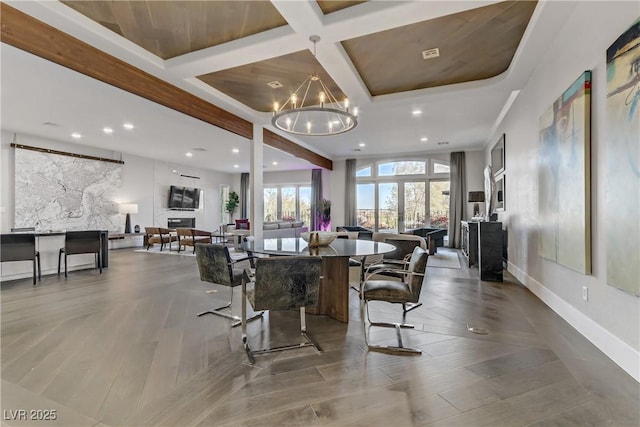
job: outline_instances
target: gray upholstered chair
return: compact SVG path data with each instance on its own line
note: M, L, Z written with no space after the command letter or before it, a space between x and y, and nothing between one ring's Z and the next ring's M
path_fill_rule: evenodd
M380 271L366 274L360 295L362 302L362 316L365 342L369 350L396 353L407 353L420 354L421 350L403 347L400 328L413 328L413 325L404 323L404 319L407 311L406 305L418 303L426 268L428 253L422 248L418 246L413 251L406 268L403 272L403 279L399 281L392 279L379 279L373 280L372 277L380 273ZM369 301L381 301L403 304L403 322L399 323L375 322L370 321L368 305ZM364 318L365 312L370 326L395 327L397 334L398 346L380 346L368 344L366 322Z
M365 274L365 269L370 273L378 272L377 274L399 278L403 278L403 273L395 270L404 270L415 247L419 247L427 251L427 245L425 239L419 236L407 234L387 233L374 233L372 240L378 242L382 242L390 244L396 248L394 251L386 253L380 259L373 261L371 257L366 258L362 266L361 275L361 287ZM408 304L404 306L406 312L418 307L420 303L416 304Z
M231 291L230 299L228 303L219 307L210 309L197 314L198 317L207 314L212 314L235 320L232 324L233 327L240 325L241 318L230 313L220 311L230 309L233 301L233 288L242 284L243 269L239 268L235 268L236 264L247 260L249 258L244 258L233 260L230 255L229 248L221 244L207 244L199 243L195 245L196 260L200 275L200 280L229 287ZM256 313L250 320L260 317L263 313Z
M33 265L33 285L36 286L36 272L39 281L41 277L40 254L36 250L35 239L35 235L31 233L5 234L0 235L0 262L23 261L32 261Z
M243 301L242 310L243 325L242 334L244 347L251 365L255 360L253 355L300 348L310 346L321 352L320 347L306 329L305 306L317 305L320 285L322 278L322 257L291 256L285 257L255 258L255 275L251 276L251 269L245 269L243 284L243 293L248 297ZM251 350L247 339L246 328L246 300L249 300L254 310L279 310L300 309L301 342L294 344L256 350Z
M59 250L58 270L57 274L60 275L61 265L61 258L64 253L64 272L66 278L67 276L67 259L69 255L86 254L95 254L96 265L102 275L102 249L101 230L89 230L87 231L67 231L65 234L65 246Z

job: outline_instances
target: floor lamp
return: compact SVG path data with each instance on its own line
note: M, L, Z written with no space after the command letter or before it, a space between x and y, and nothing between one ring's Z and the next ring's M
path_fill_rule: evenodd
M126 214L125 224L125 228L124 233L131 233L131 227L130 214L138 214L138 205L133 203L123 203L119 205L119 212Z

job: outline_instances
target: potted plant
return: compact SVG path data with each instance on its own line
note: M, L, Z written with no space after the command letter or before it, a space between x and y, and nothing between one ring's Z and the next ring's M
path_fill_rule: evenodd
M321 222L320 227L321 231L330 231L331 229L330 220L331 222L331 201L326 199L322 199L322 201L319 210Z
M239 198L238 194L234 191L230 191L228 199L225 205L225 210L229 215L229 221L232 219L233 215L239 204Z

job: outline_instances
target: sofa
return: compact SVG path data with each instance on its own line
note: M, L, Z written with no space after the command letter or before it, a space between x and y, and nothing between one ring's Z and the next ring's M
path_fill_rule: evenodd
M337 226L336 229L337 232L343 231L346 232L358 232L358 239L365 240L372 240L373 231L363 227L359 226Z
M265 222L263 225L263 238L295 238L300 237L300 233L308 231L308 227L306 227L302 221L283 221L281 222ZM227 232L231 233L236 230L235 225L227 225Z

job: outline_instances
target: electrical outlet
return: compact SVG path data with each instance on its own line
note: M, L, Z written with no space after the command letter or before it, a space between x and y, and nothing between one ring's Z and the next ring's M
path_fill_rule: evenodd
M582 297L585 302L587 302L589 299L589 290L587 286L583 286L582 289Z

